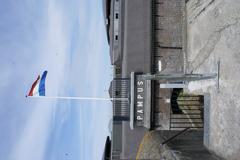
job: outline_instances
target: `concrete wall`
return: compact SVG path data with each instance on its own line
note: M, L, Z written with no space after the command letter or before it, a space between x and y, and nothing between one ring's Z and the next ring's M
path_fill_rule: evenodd
M120 157L121 152L122 154L122 123L120 122L113 122L112 134L111 139L111 144L112 142L111 149L111 156L113 160L115 159L119 159Z
M152 11L151 13L152 9L151 3L152 5L152 0L126 0L125 3L125 12L124 39L123 62L122 66L123 72L123 77L130 77L130 75L131 71L138 72L145 72L143 73L151 72L152 44L151 45L152 35Z

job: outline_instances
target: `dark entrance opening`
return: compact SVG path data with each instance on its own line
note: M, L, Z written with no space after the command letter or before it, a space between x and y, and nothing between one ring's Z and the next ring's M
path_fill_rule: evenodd
M171 102L170 121L170 128L173 129L193 128L203 128L204 118L204 98L202 95L198 95L188 94L183 93L183 89L179 88L174 88L171 95Z

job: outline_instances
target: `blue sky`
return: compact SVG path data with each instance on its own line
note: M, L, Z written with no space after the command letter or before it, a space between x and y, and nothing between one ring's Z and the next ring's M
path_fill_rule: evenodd
M108 97L107 91L111 77L111 70L109 52L104 25L103 26L102 3L100 0L1 0L0 11L0 82L0 159L9 160L75 160L79 159L86 160L92 160L101 159L106 136L109 135L108 126L112 111L110 102L55 100L25 99L25 95L38 74L40 74L45 70L49 71L46 83L46 94L50 96L73 96Z

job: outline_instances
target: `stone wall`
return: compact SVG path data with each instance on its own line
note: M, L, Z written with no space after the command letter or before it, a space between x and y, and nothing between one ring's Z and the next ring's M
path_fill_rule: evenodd
M158 68L158 61L161 60L162 62L162 72L167 73L179 73L183 72L183 40L184 40L183 36L184 18L183 18L185 6L184 0L155 0L154 3L153 20L154 26L153 24L154 32L154 41L155 45L154 48L155 64Z

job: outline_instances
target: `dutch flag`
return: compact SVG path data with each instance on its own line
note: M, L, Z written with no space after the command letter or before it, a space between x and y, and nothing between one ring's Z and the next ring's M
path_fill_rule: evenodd
M43 76L38 75L37 79L36 79L32 85L32 86L27 96L25 97L30 96L45 96L45 82L47 74L47 71L44 71L42 75Z
M108 101L110 100L115 101L129 101L129 99L128 97L122 98L110 98L92 97L78 97L60 96L45 96L45 85L46 77L48 72L46 71L44 71L41 77L40 75L39 75L32 85L32 86L28 94L26 97L36 98L47 99L58 99L75 100L91 100Z

